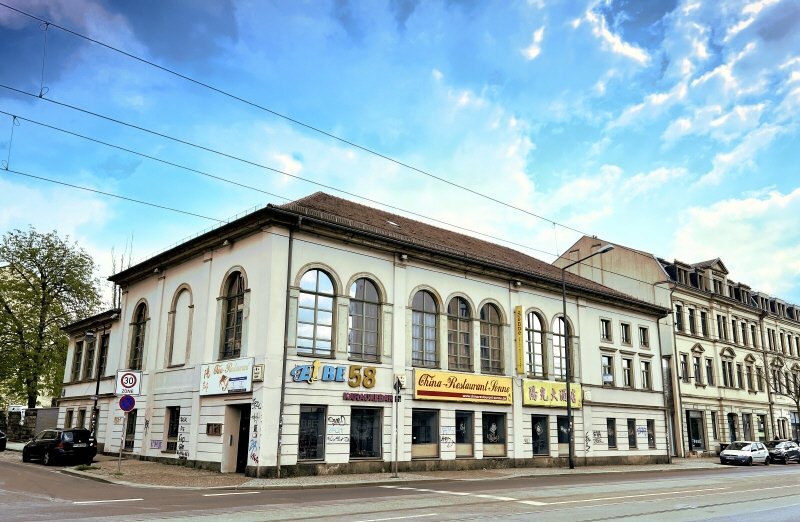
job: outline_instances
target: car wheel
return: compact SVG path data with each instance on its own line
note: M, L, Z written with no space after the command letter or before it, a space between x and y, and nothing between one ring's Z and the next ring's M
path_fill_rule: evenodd
M768 455L764 460L764 465L767 466L770 464L770 458Z
M22 452L22 461L25 462L30 462L30 456L28 452L24 450Z
M748 466L752 466L753 462L753 460L751 456L750 458L748 458L746 463Z
M51 453L46 451L43 455L43 464L46 466L50 466L54 464L54 459Z

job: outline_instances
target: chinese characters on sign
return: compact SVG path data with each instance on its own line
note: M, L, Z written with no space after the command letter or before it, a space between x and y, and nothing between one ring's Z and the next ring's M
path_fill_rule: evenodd
M529 406L562 407L566 408L566 383L560 382L523 379L523 405ZM581 385L576 383L570 383L570 390L571 404L573 408L578 408L582 406L582 392Z

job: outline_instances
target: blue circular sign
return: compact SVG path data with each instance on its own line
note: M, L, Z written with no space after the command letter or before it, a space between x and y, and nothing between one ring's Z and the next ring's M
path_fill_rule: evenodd
M125 412L129 412L133 410L135 406L136 402L133 396L129 395L125 395L120 398L119 403L120 408Z

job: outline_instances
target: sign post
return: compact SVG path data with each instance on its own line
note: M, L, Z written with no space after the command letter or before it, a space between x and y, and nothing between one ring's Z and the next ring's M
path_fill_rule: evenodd
M128 413L134 409L136 402L134 397L130 395L123 395L119 401L119 408L125 413L123 422L118 461L118 469L117 473L121 473L121 466L122 454L124 447L128 417ZM119 374L118 376L117 382L120 383Z

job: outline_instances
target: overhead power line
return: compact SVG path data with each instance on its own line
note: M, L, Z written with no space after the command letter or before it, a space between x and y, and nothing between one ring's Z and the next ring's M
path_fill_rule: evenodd
M210 90L216 93L255 108L342 143L403 167L490 201L583 235L591 235L573 227L561 223L483 193L479 191L457 183L372 149L326 131L315 126L289 116L210 84L196 79L164 66L96 39L84 34L4 3L0 2L1 6L25 16L61 30L75 36L155 68L186 81Z

